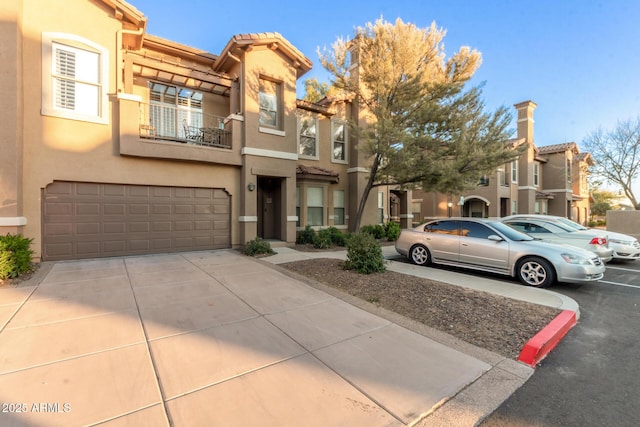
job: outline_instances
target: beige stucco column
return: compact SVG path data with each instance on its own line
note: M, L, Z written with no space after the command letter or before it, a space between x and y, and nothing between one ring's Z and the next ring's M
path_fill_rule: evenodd
M22 52L23 40L21 27L20 2L10 1L2 1L0 5L0 50L0 88L4 101L0 105L0 113L4 125L0 127L0 235L21 233L24 226L27 222L27 218L23 216L22 195L23 129L22 80Z

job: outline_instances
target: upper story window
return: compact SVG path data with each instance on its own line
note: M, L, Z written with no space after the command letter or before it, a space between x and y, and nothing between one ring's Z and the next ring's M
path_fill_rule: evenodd
M534 186L538 187L539 185L539 162L534 162L533 165L533 180Z
M517 183L518 181L518 160L516 159L511 162L511 182L513 183Z
M570 185L572 182L572 168L571 170L572 164L570 159L567 159L566 162L566 175L567 185Z
M298 153L300 157L307 158L318 159L318 121L317 117L306 115L300 115L298 118Z
M480 177L479 184L481 186L488 186L489 184L489 177L486 175L484 175Z
M154 127L158 136L182 139L187 139L196 131L203 126L203 94L193 90L155 82L148 82L150 103L149 110L150 125Z
M91 41L72 34L58 33L42 33L42 114L52 116L101 123L108 122L108 51L104 48Z
M332 121L332 161L343 163L347 163L347 123L340 121Z
M281 84L274 81L263 78L259 78L259 122L260 126L276 129L282 129L281 117L282 101Z

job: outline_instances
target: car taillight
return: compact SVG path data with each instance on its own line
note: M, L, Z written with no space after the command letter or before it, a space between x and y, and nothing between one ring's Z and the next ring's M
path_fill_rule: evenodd
M606 238L598 237L594 237L590 242L590 244L597 245L605 245L607 244L607 240Z

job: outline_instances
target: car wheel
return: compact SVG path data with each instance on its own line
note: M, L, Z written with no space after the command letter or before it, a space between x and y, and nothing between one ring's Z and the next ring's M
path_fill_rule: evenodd
M537 287L546 287L551 285L555 280L555 272L550 263L543 259L534 257L529 258L525 258L518 263L517 270L517 274L520 281L525 285Z
M431 258L429 250L424 246L420 245L416 245L411 249L410 254L410 259L414 264L421 265L426 265L431 262Z

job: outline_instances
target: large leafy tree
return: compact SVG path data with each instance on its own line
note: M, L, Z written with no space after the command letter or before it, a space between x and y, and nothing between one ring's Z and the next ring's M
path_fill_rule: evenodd
M591 193L594 200L594 202L590 204L591 214L597 216L605 216L607 210L611 210L613 201L619 197L615 193L611 191L598 188L594 188Z
M331 48L319 53L321 64L331 73L332 87L359 102L368 116L367 125L353 128L358 137L358 147L370 160L368 180L359 204L354 226L359 228L369 193L374 187L384 185L417 185L426 191L437 191L450 194L462 192L475 186L481 176L514 159L521 151L507 145L510 134L508 127L512 119L504 106L492 113L486 113L479 86L465 91L465 86L481 63L481 53L464 46L449 58L445 57L443 41L446 31L433 24L423 29L397 19L393 24L380 19L356 30L353 40L338 39Z
M634 193L633 184L640 176L640 118L618 122L617 126L611 130L599 129L590 133L583 141L582 145L591 155L595 162L592 173L610 184L619 185L636 210L640 210L640 201Z

